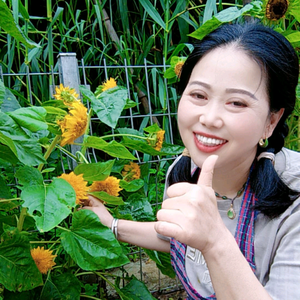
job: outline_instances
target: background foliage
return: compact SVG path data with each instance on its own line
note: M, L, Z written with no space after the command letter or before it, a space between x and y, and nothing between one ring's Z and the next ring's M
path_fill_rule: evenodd
M53 151L47 161L47 167L42 174L37 175L33 169L43 162L44 151L40 151L40 144L44 145L54 137L45 135L42 119L42 106L50 100L52 93L51 86L59 84L57 77L49 76L50 80L41 74L58 72L57 55L62 52L75 52L81 66L107 66L128 65L128 71L110 68L109 77L114 77L120 86L126 86L128 81L132 113L136 115L148 115L153 106L154 122L166 130L166 142L181 143L176 128L176 117L171 120L159 115L169 109L175 113L178 99L175 86L177 79L174 69L177 62L189 54L193 47L192 42L201 38L221 24L228 22L243 22L254 18L282 33L300 54L300 0L254 1L250 3L239 1L223 1L209 0L205 2L182 0L114 0L56 1L10 0L0 2L0 54L1 76L4 84L0 89L1 108L0 129L0 167L3 172L0 177L0 199L13 199L0 206L1 241L0 248L0 257L19 257L29 269L23 270L13 269L12 280L4 275L10 272L7 266L1 266L0 281L6 299L48 299L49 295L55 299L67 299L72 294L71 299L87 296L105 298L104 290L93 291L91 287L78 282L79 274L90 269L105 281L104 269L112 267L105 264L100 272L97 267L88 265L84 258L78 257L75 250L76 238L85 236L78 224L95 223L94 229L85 228L89 230L105 231L92 215L80 213L65 218L63 229L43 228L30 217L25 218L23 226L18 226L22 203L31 200L26 194L26 187L32 183L22 180L29 174L38 181L40 177L48 183L64 169L69 171L73 170L66 158L61 159L60 151ZM136 206L121 206L113 211L115 215L122 214L129 218L136 211L135 219L153 219L155 212L148 203L153 204L162 197L165 171L169 164L166 160L155 164L143 164L141 169L144 186L140 191L143 200ZM92 126L93 132L103 135L111 133L111 127L124 128L132 127L127 119L115 117L115 123L101 122L101 109L96 107L97 89L108 76L103 68L85 68L85 77L91 90L81 88L85 104L94 102L94 111L98 112ZM58 236L63 237L63 250L57 250L57 265L64 266L44 276L38 273L29 254L30 244L25 240L38 241L52 240ZM300 151L300 128L299 123L300 101L300 86L298 86L296 109L288 121L290 133L286 140L286 147ZM120 285L120 278L115 278L114 287L122 299L139 299L133 292L143 293L143 299L152 298L144 285L135 278L127 278L129 284L123 289ZM15 144L9 144L7 132L16 122L26 134L18 132L17 136L29 134L36 140L34 144L12 138ZM36 128L24 126L24 114L18 118L14 112L21 108L32 109L29 119L36 115ZM159 268L172 277L172 272L166 258L154 253L148 252L149 257L157 262ZM140 134L151 123L148 116L135 121L136 134ZM142 154L142 161L149 161L158 153L144 151L144 146L138 149ZM96 152L99 161L111 160L111 153ZM153 66L148 75L135 66L142 66L146 63ZM118 174L122 162L112 167L111 172ZM149 207L148 213L139 210L139 205ZM171 67L165 72L157 66L166 65ZM8 153L3 145L9 145L14 155ZM125 257L128 253L127 245L122 245ZM173 140L169 127L169 121L173 127ZM125 259L112 266L125 264ZM20 278L26 271L29 278ZM121 115L127 115L123 105ZM29 78L28 72L37 74ZM56 186L56 179L49 186ZM147 87L147 75L151 78ZM15 123L9 123L12 115ZM31 79L32 91L28 88ZM21 189L23 199L19 200ZM41 191L36 191L38 199ZM167 91L170 100L167 104ZM126 191L124 197L130 197ZM12 250L12 245L19 246Z

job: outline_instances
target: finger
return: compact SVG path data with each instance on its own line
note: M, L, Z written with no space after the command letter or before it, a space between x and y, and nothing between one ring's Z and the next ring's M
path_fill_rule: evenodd
M211 155L204 161L197 184L199 185L203 185L208 187L212 187L213 173L215 164L218 158L218 156L216 155Z
M156 221L154 225L154 230L155 228L156 232L164 236L170 237L178 239L182 231L182 228L178 225L173 223L169 223L164 221Z
M191 187L191 183L181 182L180 183L176 183L171 186L167 189L167 193L168 197L172 198L173 197L178 197L183 195L189 191L190 191Z
M100 205L104 203L99 199L91 195L88 195L89 206L95 207L100 206L102 206Z

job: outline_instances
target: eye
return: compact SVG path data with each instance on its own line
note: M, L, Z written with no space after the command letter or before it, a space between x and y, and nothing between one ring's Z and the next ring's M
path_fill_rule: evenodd
M193 98L198 99L207 99L205 95L201 93L194 93L196 92L190 94Z
M239 101L233 101L229 102L229 104L235 107L240 108L247 107L247 104L243 103L245 102Z

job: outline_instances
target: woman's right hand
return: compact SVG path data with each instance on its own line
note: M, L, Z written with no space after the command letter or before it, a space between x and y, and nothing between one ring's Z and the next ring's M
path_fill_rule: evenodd
M85 206L82 207L82 209L87 209L91 210L98 215L99 218L102 224L110 228L113 220L113 217L109 212L102 202L102 201L90 195L88 196L88 200L85 201Z

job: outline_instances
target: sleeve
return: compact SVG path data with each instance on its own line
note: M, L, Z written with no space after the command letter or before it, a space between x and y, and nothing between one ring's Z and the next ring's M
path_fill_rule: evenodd
M273 256L273 260L271 263L269 275L269 279L265 285L265 288L273 300L283 300L300 299L300 289L299 285L300 279L300 208L299 199L297 199L298 204L294 206L292 212L282 221L275 240L275 248Z

